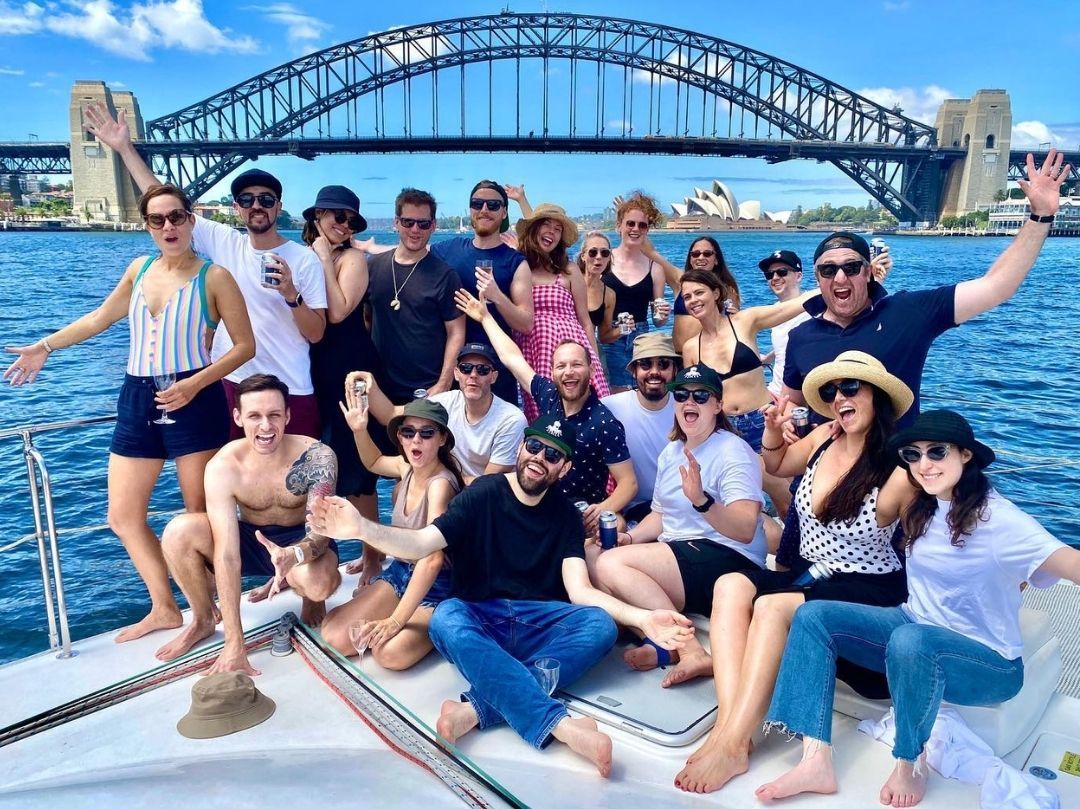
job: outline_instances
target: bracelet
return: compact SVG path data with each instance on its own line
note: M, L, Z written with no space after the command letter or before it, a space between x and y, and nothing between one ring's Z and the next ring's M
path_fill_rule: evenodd
M45 349L47 354L51 354L55 350L50 344L47 337L43 337L39 342L41 346Z
M1055 215L1040 216L1034 213L1030 213L1029 219L1034 222L1042 224L1052 224L1055 220Z
M400 631L403 629L403 625L395 618L392 616L388 616L389 620L393 621L397 627L398 631Z
M774 447L765 446L763 442L761 446L762 451L776 451L784 447L783 440L781 444Z

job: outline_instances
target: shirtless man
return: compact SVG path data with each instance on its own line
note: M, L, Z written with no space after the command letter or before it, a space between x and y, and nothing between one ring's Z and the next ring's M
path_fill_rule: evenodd
M336 458L328 446L305 436L284 433L289 417L287 386L273 375L255 374L239 383L233 419L243 429L244 437L227 444L206 466L207 513L188 513L174 518L165 529L161 544L173 576L192 608L192 622L182 633L155 654L161 660L175 659L215 632L216 616L207 570L214 570L225 637L224 649L209 672L238 671L257 676L247 659L240 616L241 575L266 575L274 577L251 596L253 600L275 595L285 582L303 598L301 621L318 626L325 614L325 601L339 586L336 545L323 536L305 531L308 504L316 497L334 494L336 479Z

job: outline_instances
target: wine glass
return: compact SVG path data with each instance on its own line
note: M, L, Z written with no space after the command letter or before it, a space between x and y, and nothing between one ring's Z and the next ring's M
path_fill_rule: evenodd
M162 392L166 390L174 384L176 380L176 375L172 372L163 372L154 375L154 384L157 391ZM157 419L152 422L161 425L176 424L175 420L169 417L165 406L159 404L158 409L162 411L161 416Z
M358 655L357 662L357 666L360 667L362 663L364 654L368 647L368 638L364 631L367 621L358 621L349 624L349 634L350 642L356 650Z
M533 664L533 673L541 688L545 691L548 696L552 695L556 689L559 681L560 663L557 659L550 657L545 657L536 660Z

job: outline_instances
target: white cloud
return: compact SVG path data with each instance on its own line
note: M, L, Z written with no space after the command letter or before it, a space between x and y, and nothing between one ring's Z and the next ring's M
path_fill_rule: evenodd
M33 81L28 84L29 87L34 88L40 88L45 86L45 82L41 81Z
M19 76L24 75L25 71L21 69L18 69L5 66L0 66L0 75L4 75Z
M857 93L887 108L892 108L899 104L903 115L930 125L934 124L938 108L946 99L958 97L955 93L948 89L937 85L929 85L922 88L912 88L908 87L894 88L882 87L858 89Z
M289 3L278 3L265 6L249 6L242 9L259 13L272 21L285 27L287 41L290 51L297 56L319 50L319 41L331 26L320 18L308 15Z
M108 81L107 83L109 87L117 89L121 89L127 86L124 82L118 81Z
M1069 150L1080 149L1080 123L1048 125L1040 121L1023 121L1014 124L1012 130L1012 147L1021 149L1030 148L1036 148L1048 142L1056 148Z
M908 10L911 8L911 4L910 0L901 0L897 1L891 0L885 0L883 7L886 12L903 12Z
M42 26L43 7L33 2L27 2L20 5L11 4L5 0L0 0L0 35L20 35L33 33L40 30Z

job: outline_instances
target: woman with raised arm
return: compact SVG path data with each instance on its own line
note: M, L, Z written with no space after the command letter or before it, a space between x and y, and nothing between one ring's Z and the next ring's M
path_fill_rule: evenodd
M455 441L448 427L449 416L441 404L422 398L406 404L402 415L391 418L386 430L400 455L383 455L367 433L368 411L353 388L356 380L372 381L370 375L356 373L348 375L345 385L346 404L340 406L355 437L355 447L365 466L374 474L400 479L393 492L392 526L421 529L443 514L453 497L465 486L457 461L450 455ZM434 608L450 594L450 573L441 550L413 563L396 560L348 602L329 612L320 628L325 641L346 656L356 654L348 628L356 622L364 622L362 634L376 661L386 669L403 670L420 661L433 647L427 631Z
M764 458L768 470L786 477L804 473L794 500L802 535L798 558L789 571L752 571L723 576L714 585L710 626L710 641L718 707L717 720L707 739L675 778L676 787L691 792L712 792L747 769L752 734L759 727L768 705L793 613L806 601L833 600L887 606L899 605L906 595L903 567L892 543L901 504L910 489L887 444L897 418L909 409L915 399L910 389L872 356L852 350L808 373L802 390L807 402L819 413L834 420L788 446L782 436L786 398L768 410ZM710 673L704 662L698 669L688 665L686 676Z
M127 316L130 334L127 369L117 403L117 421L111 444L108 474L108 524L121 540L151 597L150 614L117 634L116 642L133 640L155 630L180 627L184 622L170 587L167 567L158 540L147 521L149 501L166 459L173 459L186 511L206 511L202 472L212 455L228 441L230 418L221 379L254 356L255 343L243 296L228 270L197 257L192 248L193 212L191 199L176 186L159 184L140 196L138 208L159 253L134 259L100 307L34 344L5 350L20 355L3 375L14 385L32 383L53 351L82 343ZM233 341L232 349L211 363L210 345L217 324L224 323Z
M600 345L612 342L620 335L615 322L615 294L604 282L603 276L611 266L611 242L603 232L593 230L587 233L577 259L577 264L585 279L586 298L590 321L594 327L596 339ZM606 357L602 356L606 365Z
M578 239L577 227L560 206L546 203L537 206L529 217L518 221L516 227L519 248L532 270L535 325L528 335L515 332L515 338L528 364L539 375L551 377L552 351L565 340L573 340L589 347L592 358L592 372L591 383L598 397L606 396L609 391L600 361L593 327L589 318L584 278L578 267L568 261L567 251ZM525 415L530 422L538 416L537 406L528 392L523 391Z
M757 790L758 798L769 801L803 792L833 793L837 787L830 746L836 657L886 674L895 712L894 770L880 791L880 803L897 807L915 806L927 788L926 746L942 699L961 705L991 705L1010 699L1022 688L1024 672L1019 614L1023 581L1044 589L1062 578L1080 584L1080 550L1065 545L992 487L984 470L996 457L990 448L976 439L968 422L954 411L942 410L923 412L911 427L896 434L890 442L913 489L901 512L906 545L908 597L903 605L891 608L820 602L801 608L793 621L766 726L803 735L803 759L793 770Z
M711 272L716 276L723 293L723 300L730 300L735 311L741 308L741 296L737 281L728 267L722 250L717 240L710 236L704 236L694 240L688 249L683 269L675 271L675 281L672 285L675 292L673 339L675 349L681 353L687 341L698 336L701 330L701 323L687 311L686 304L679 293L681 277L686 271L695 270Z

